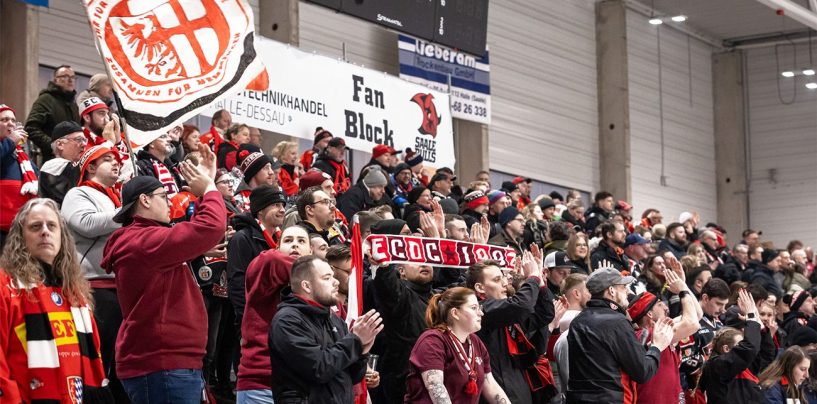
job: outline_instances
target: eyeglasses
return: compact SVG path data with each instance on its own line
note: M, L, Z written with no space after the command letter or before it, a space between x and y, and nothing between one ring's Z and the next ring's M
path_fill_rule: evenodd
M232 184L232 180L230 179L224 179L226 180L216 181L215 183L216 185L223 184Z
M336 206L335 202L334 202L330 199L323 199L325 200L317 201L316 201L310 204L311 205L320 204L324 204L330 207Z
M166 200L168 199L168 192L164 191L166 192L160 192L145 194L145 195L150 197L159 196Z
M74 81L76 80L76 76L74 75L60 75L55 77L58 79L65 79L69 81Z
M83 135L82 136L78 136L73 138L65 138L66 141L73 141L79 144L79 145L83 145L87 143L88 142L87 138Z

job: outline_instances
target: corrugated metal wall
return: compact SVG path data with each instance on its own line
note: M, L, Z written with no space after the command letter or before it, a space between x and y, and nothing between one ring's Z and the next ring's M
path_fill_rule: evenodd
M792 239L799 239L809 245L817 245L817 168L814 161L817 156L817 90L809 90L804 87L805 80L802 76L792 79L782 78L777 67L774 47L747 51L748 71L749 132L750 168L750 227L763 231L763 239L773 241L777 247L782 248ZM808 66L808 52L806 44L797 44L797 66L793 60L794 53L791 46L783 46L779 48L780 69L794 70ZM812 53L817 56L817 45ZM778 96L778 77L780 86Z
M592 0L561 1L558 6L542 6L538 2L490 1L488 38L491 54L492 122L490 129L490 166L493 170L530 177L543 182L590 191L596 189L599 185L595 27L595 14Z
M667 223L677 220L680 213L687 210L699 212L703 223L717 220L711 63L711 47L670 28L653 26L641 15L628 10L627 27L630 98L632 200L635 215L640 215L646 208L658 208L663 214ZM658 29L660 29L663 94L664 162L666 186L661 186L661 122L659 108Z

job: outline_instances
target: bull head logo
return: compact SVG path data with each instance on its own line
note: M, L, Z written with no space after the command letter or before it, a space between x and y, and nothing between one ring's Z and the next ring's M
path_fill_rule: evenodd
M434 103L432 94L416 93L411 100L419 106L423 113L423 121L418 130L421 134L430 135L435 139L437 132L437 128L441 120L441 116L437 114L436 107Z

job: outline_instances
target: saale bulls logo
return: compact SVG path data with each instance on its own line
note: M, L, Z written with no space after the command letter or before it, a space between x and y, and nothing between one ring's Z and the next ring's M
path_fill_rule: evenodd
M437 128L441 120L441 115L437 115L436 107L434 103L432 94L418 93L412 97L411 101L415 102L421 109L423 113L423 121L418 130L421 134L430 135L434 138L436 138L437 132Z

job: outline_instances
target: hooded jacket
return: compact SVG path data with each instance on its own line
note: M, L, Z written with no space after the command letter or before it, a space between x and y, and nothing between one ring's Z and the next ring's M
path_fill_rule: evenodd
M227 252L227 269L229 289L229 297L236 315L236 324L240 327L244 312L245 300L245 275L250 263L264 251L270 248L256 219L252 217L251 213L247 212L233 216L231 223L236 232L228 243Z
M735 403L758 404L766 402L756 376L750 371L749 366L755 359L760 349L760 325L754 321L749 321L744 328L744 339L736 345L727 353L711 357L704 366L699 384L699 388L706 393L709 404L728 404Z
M385 194L381 199L376 201L372 198L368 189L362 182L360 182L349 188L350 189L338 197L338 209L342 212L345 217L350 218L360 211L366 210L383 205L389 204L390 200ZM395 208L393 211L397 211Z
M584 228L586 233L591 237L595 232L597 227L601 224L609 220L610 213L601 208L596 205L592 205L585 213L585 219Z
M593 298L589 301L586 307L570 324L570 330L567 337L570 375L567 394L567 403L635 403L636 383L643 383L651 379L657 372L661 353L656 347L651 346L647 349L637 340L631 324L621 307L610 300Z
M554 316L553 296L546 287L539 288L539 278L531 277L526 280L515 294L505 299L486 299L481 301L483 313L482 328L477 334L485 345L490 355L491 369L492 374L508 396L510 403L533 403L533 395L525 376L525 369L534 365L540 354L544 354L547 348L548 335L541 335ZM509 349L508 334L515 331L514 324L519 325L526 334L528 339L535 347L535 351L527 355L512 355Z
M781 299L783 296L783 291L779 284L774 280L774 271L765 264L760 264L754 271L751 276L751 284L758 284L766 289L768 293L776 295L777 299Z
M273 372L269 362L270 358L268 339L271 323L281 299L281 292L289 283L292 264L296 258L286 255L277 250L268 250L259 255L250 265L246 273L246 302L241 329L242 340L241 347L241 357L238 373L237 390L271 389L272 376Z
M163 370L180 369L201 369L207 338L207 315L200 290L187 263L208 251L224 237L226 212L221 194L216 189L206 193L199 201L197 213L190 220L171 226L138 216L134 217L132 223L113 232L105 246L101 266L109 273L114 272L123 319L116 342L116 373L121 378L132 378Z
M427 329L425 314L428 302L432 294L431 282L425 285L420 285L400 279L396 265L391 265L377 270L373 283L378 308L383 319L384 329L379 339L383 339L384 351L381 357L380 373L388 403L402 403L405 393L405 381L409 368L409 359L412 348L422 332Z
M296 403L311 403L342 404L354 402L353 385L363 379L366 371L368 355L362 354L362 346L358 337L348 332L345 322L339 317L332 313L330 309L315 302L306 300L294 294L287 288L269 329L270 362L275 369L273 376L273 396L276 404Z
M601 262L605 260L611 263L617 270L622 271L629 270L629 259L623 251L619 254L615 249L611 247L603 240L602 240L597 248L591 253L591 263L590 267L593 269L598 268Z
M81 124L77 105L74 101L76 91L66 92L53 82L49 82L47 88L42 90L33 104L25 123L25 128L30 140L36 144L41 150L44 162L52 159L54 155L50 145L52 141L50 135L57 124L64 121L72 121Z

